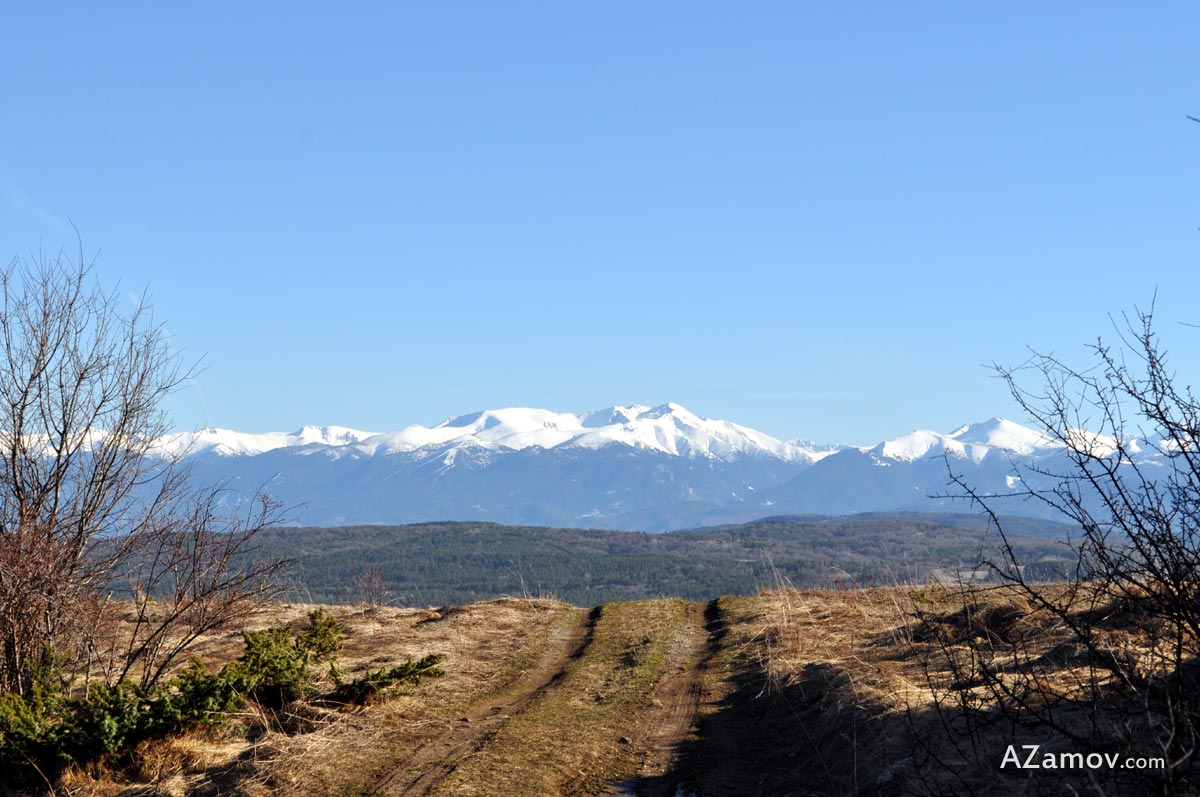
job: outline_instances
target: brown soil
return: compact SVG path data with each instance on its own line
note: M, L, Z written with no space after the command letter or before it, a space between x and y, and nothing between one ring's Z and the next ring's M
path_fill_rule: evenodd
M671 727L686 735L692 713L686 671L692 667L702 646L701 607L675 598L641 602L605 604L598 617L589 643L579 658L569 662L561 676L527 702L477 749L459 760L453 772L435 787L434 794L458 797L507 797L518 793L524 797L597 794L642 772L648 756L673 743ZM658 739L653 733L658 720L678 714ZM658 755L661 769L670 755Z
M638 794L647 797L673 797L681 785L678 766L681 749L694 735L694 729L704 704L713 697L715 691L706 688L704 677L716 649L713 624L705 619L713 617L716 604L715 600L706 607L701 604L690 604L687 609L687 623L676 635L669 650L666 669L655 689L648 708L639 720L639 731L631 741L643 758L641 770L637 777L613 785L604 793L613 797L631 797Z
M568 664L582 655L589 641L600 611L598 607L591 610L576 609L570 621L551 631L545 647L537 661L496 696L473 706L446 732L416 749L410 756L396 763L386 771L370 794L391 797L398 795L428 795L433 787L453 771L461 760L483 746L511 716L517 713L563 675Z

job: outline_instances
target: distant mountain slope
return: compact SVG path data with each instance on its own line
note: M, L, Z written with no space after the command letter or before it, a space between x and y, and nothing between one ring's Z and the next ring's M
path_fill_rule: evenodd
M396 602L411 605L454 604L502 595L549 595L581 605L668 595L703 601L724 594L750 594L783 578L798 586L826 586L841 583L892 584L901 581L925 582L934 570L974 566L982 550L989 553L999 541L978 515L894 513L843 517L787 516L713 528L655 534L619 531L510 526L488 523L439 523L402 526L360 526L333 528L278 529L263 533L264 554L300 557L294 588L296 598L332 602L353 602L356 582L367 572L378 572ZM1059 541L1069 527L1044 521L1009 518L1010 537L1023 560L1034 564L1029 575L1048 574L1070 563Z
M217 429L171 435L158 443L162 455L184 452L198 482L226 484L230 503L245 500L261 487L291 508L295 523L310 525L476 520L508 523L656 531L745 521L772 514L807 513L838 514L892 510L963 511L971 507L944 497L949 480L947 464L984 492L1001 493L1021 487L1015 467L1054 463L1063 450L1031 430L1001 418L963 426L948 434L920 430L868 447L815 444L805 440L785 442L732 422L702 418L675 403L652 407L637 405L572 414L525 408L488 410L450 419L430 427L411 425L394 432L376 433L334 426L306 427L293 433L249 434ZM1035 502L1008 501L1002 508L1005 513L1039 515L1046 510Z

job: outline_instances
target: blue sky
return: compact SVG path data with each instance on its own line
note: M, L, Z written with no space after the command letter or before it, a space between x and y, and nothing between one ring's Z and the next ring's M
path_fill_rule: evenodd
M1148 302L1157 285L1162 333L1183 377L1200 369L1196 303L1200 250L1200 126L1184 118L1200 114L1200 10L1193 4L901 4L519 3L404 4L27 4L0 18L0 255L73 242L72 221L104 282L138 294L147 285L176 345L208 367L170 406L180 428L214 425L261 432L329 422L380 431L488 407L524 405L567 411L668 400L780 436L869 443L922 426L941 430L1015 409L983 362L1019 363L1028 344L1083 361L1085 344L1110 330L1108 316Z

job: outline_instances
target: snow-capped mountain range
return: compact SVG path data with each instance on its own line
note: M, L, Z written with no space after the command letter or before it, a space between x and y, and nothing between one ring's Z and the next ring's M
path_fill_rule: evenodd
M839 448L796 441L786 443L754 430L725 421L700 418L678 404L670 403L657 407L644 406L614 407L576 415L529 408L488 410L448 419L432 427L411 425L394 432L374 433L337 426L306 426L296 432L252 434L214 428L172 435L159 442L163 453L210 451L225 456L259 454L281 448L349 446L362 455L395 454L442 447L474 447L496 451L516 451L532 448L552 449L562 446L596 450L615 444L674 456L699 457L729 461L742 456L764 455L787 461L814 462Z
M1001 492L1015 484L1014 465L1062 455L1062 447L1028 428L1000 418L963 426L946 434L921 429L871 447L814 444L806 440L782 441L739 424L699 417L676 403L653 407L637 405L573 414L526 408L489 410L449 419L431 427L411 425L397 431L376 433L335 426L307 426L293 433L249 434L214 428L165 436L155 446L161 456L182 456L200 481L226 483L230 500L241 500L261 488L288 506L294 522L315 525L416 522L434 520L485 520L505 523L660 530L739 521L777 514L952 509L967 506L928 496L947 491L946 456L983 491ZM1006 510L1023 514L1020 504Z

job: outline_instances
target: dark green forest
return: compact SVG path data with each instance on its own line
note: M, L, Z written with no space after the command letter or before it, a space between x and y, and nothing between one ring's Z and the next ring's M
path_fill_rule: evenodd
M283 598L321 603L351 603L365 599L411 606L452 605L504 595L553 597L579 605L662 596L707 600L722 595L744 595L786 581L798 587L863 586L926 582L939 570L954 574L996 551L1000 538L977 516L896 513L838 517L787 516L707 529L653 533L516 526L471 522L442 522L395 526L356 526L332 528L276 528L261 534L259 555L294 559ZM1048 521L1007 517L1004 528L1024 561L1029 562L1035 576L1049 578L1073 561L1064 541L1070 528Z

